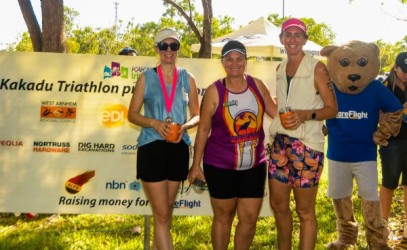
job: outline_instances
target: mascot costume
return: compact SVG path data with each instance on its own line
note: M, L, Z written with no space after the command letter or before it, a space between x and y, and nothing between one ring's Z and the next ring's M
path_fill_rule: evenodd
M378 74L380 66L378 46L372 43L367 43L359 41L351 41L340 46L332 45L325 46L321 51L321 55L327 57L327 67L333 83L338 105L338 113L336 118L325 120L328 131L328 146L327 150L328 166L328 196L333 199L338 235L338 239L328 244L328 249L352 249L356 247L358 232L358 224L354 217L352 199L353 182L355 179L358 187L358 196L361 200L361 207L366 233L366 240L370 250L381 250L392 249L387 244L388 230L383 224L381 207L378 196L377 145L387 145L387 139L392 135L397 135L401 125L401 116L403 107L396 97L379 81L375 79ZM380 120L379 124L379 114L382 114Z

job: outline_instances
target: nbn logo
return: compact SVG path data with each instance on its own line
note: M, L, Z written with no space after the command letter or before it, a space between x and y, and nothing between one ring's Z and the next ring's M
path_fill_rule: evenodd
M107 182L105 186L105 189L112 189L116 190L121 189L126 189L126 183L124 182L117 182L114 180L111 182Z

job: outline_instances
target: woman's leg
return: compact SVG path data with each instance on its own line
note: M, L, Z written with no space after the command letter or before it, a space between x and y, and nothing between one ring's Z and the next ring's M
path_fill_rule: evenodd
M263 198L239 198L237 202L237 208L238 222L235 233L234 242L234 250L246 250L250 249L250 246L253 240L256 230L256 226L262 203Z
M299 217L300 221L300 250L314 250L317 236L317 223L315 211L315 204L318 187L319 186L315 186L311 188L294 188L294 196L296 203L296 211Z
M404 155L406 151L402 149L405 146L396 141L391 141L388 146L384 147L380 147L379 151L381 160L382 172L382 177L380 190L379 197L382 209L383 220L387 223L389 219L391 212L391 207L394 194L394 190L398 187L400 179L402 172L404 176L404 164L402 158L404 152Z
M407 238L407 190L407 186L403 185L403 197L404 205L405 217L406 219L405 219L403 235L404 238Z
M214 215L212 224L211 237L212 245L214 250L227 250L230 240L230 236L231 228L234 218L236 212L237 198L227 199L218 199L211 197L211 203Z
M389 218L391 210L391 206L394 193L394 190L386 188L387 187L381 186L380 189L380 201L382 208L383 219L387 222Z
M172 237L170 232L173 209L173 205L179 188L180 182L168 181L163 181L159 182L143 182L143 187L147 197L150 202L152 208L154 225L154 230L153 249L168 250L166 249L172 250L173 246Z
M292 189L292 185L288 184L282 183L275 179L271 179L269 182L269 186L270 198L269 196L270 205L273 211L276 223L277 229L277 236L278 246L280 250L291 250L292 240L292 230L293 226L292 215L290 208L290 194Z

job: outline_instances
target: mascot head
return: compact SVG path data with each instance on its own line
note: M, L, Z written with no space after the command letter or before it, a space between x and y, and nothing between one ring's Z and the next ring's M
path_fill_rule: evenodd
M375 79L379 72L380 66L379 53L379 49L377 45L373 43L367 43L360 41L351 41L347 43L339 46L335 45L329 45L324 47L321 51L321 55L327 57L327 67L331 77L337 87L341 92L349 94L356 94L360 93Z

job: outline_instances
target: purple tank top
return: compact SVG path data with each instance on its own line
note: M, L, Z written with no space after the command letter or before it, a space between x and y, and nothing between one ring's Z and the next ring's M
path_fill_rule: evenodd
M252 77L246 74L247 84L247 89L240 93L235 93L228 91L220 79L214 83L217 89L219 97L219 104L212 118L212 128L204 152L203 163L220 168L232 170L246 170L257 166L266 161L264 142L265 135L263 127L264 105L264 101Z

